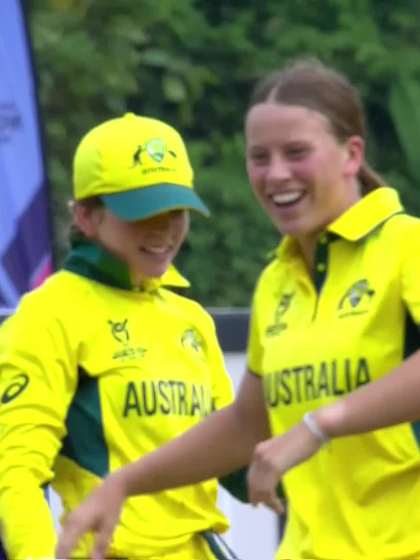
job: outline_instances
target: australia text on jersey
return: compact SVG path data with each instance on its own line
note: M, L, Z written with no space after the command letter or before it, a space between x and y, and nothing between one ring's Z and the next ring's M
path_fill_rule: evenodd
M163 415L196 416L205 417L215 410L210 388L201 384L188 383L176 380L145 380L136 383L132 381L128 382L126 388L123 406L123 417L127 417L134 414L138 416L151 416L159 414Z
M363 357L351 358L333 359L329 361L321 361L316 364L304 364L282 369L278 371L266 373L264 377L264 391L267 405L274 408L280 404L287 405L305 402L323 398L343 395L371 381L371 375L367 359Z

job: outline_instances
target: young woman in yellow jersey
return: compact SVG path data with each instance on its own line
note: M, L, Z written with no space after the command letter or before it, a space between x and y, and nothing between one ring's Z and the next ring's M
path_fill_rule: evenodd
M266 78L255 89L245 121L247 171L255 195L282 237L276 256L259 277L253 301L248 353L248 367L235 402L171 443L111 475L78 510L69 516L57 550L58 556L66 556L83 533L93 529L97 540L95 555L101 558L126 498L203 480L249 464L250 497L253 503L264 502L280 511L281 505L273 490L287 467L312 455L325 435L313 412L362 387L367 392L369 385L395 369L399 376L420 367L418 327L420 323L420 221L405 214L397 195L365 162L366 131L359 94L345 77L315 61L302 60ZM369 558L404 560L420 558L420 514L417 507L420 497L420 430L409 422L392 428L332 441L281 479L288 502L287 526L276 559L362 559ZM193 460L205 449L212 449L205 464Z
M188 232L190 209L206 215L208 210L193 189L193 173L183 141L177 131L159 120L127 114L96 126L82 139L74 158L74 227L72 247L62 270L51 276L41 287L23 297L15 314L2 325L0 332L0 531L8 559L53 558L56 545L54 522L43 489L50 482L63 501L64 513L76 507L107 474L166 443L233 399L231 383L225 370L212 319L201 306L169 289L189 285L171 264ZM115 535L107 550L108 557L171 560L234 558L218 540L217 534L227 529L227 521L217 506L217 481L211 481L127 500ZM81 539L74 556L87 558L91 552L91 538ZM204 463L206 453L194 458Z

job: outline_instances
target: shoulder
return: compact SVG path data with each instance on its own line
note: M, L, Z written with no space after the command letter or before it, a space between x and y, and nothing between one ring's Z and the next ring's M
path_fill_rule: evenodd
M52 274L42 285L26 294L21 299L17 311L42 309L44 314L48 316L57 315L62 315L67 309L72 310L76 310L79 301L85 299L92 290L92 282L75 274L63 270Z
M414 250L420 253L419 249L420 245L420 218L404 213L400 214L397 214L388 219L381 230L381 236L386 243L391 247L396 247L401 253L410 252Z
M404 212L392 215L385 223L384 226L384 230L395 233L396 232L418 231L420 227L420 218L406 213Z
M174 292L163 287L162 292L169 303L176 309L176 313L183 316L190 322L194 324L198 327L214 330L214 322L210 312L205 309L202 305L195 300Z
M83 336L90 323L84 320L84 316L91 315L90 294L93 288L90 281L66 271L59 271L47 278L41 286L23 295L14 313L4 324L10 335L19 334L23 336L30 336L35 330L39 333L57 333L77 339Z

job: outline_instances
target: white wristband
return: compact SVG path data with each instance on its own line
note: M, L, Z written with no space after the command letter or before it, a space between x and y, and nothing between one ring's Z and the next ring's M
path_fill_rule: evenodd
M306 412L303 417L303 421L306 426L313 435L323 444L329 442L330 438L322 429L319 425L317 421L313 412Z

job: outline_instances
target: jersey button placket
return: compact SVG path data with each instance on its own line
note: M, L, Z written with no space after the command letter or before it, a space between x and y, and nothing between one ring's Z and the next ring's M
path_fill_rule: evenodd
M315 264L314 281L316 289L317 295L317 302L316 307L314 313L313 319L315 319L317 312L320 293L325 280L327 271L328 253L328 234L323 232L318 240L318 241L315 253Z

